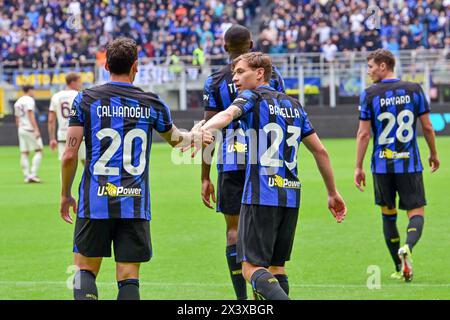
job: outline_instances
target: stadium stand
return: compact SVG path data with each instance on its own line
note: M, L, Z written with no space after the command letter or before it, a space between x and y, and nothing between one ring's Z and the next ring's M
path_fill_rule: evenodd
M88 65L95 61L99 64L104 63L104 47L109 40L120 35L134 38L139 45L139 58L154 58L176 56L199 56L223 54L221 34L234 22L247 25L258 24L260 33L256 49L273 54L313 52L322 52L328 61L333 59L337 51L371 50L383 47L395 52L420 48L434 49L449 48L450 44L449 20L450 12L450 1L419 1L389 0L377 1L378 10L369 20L366 13L371 4L367 1L341 0L332 1L292 0L261 1L257 0L226 1L210 0L169 0L147 1L128 0L124 1L112 0L47 1L29 0L16 1L0 0L0 60L5 68L45 68L57 66L68 67ZM379 29L372 28L377 14L380 18ZM212 63L221 63L220 59Z
M388 0L376 1L377 9L373 10L373 15L369 20L365 13L370 12L369 7L376 4L375 2L342 0L328 1L293 0L289 1L274 0L270 14L262 16L260 27L261 35L257 46L263 52L272 53L323 52L330 61L336 51L360 51L371 50L383 47L394 52L419 48L433 49L448 48L450 43L449 32L450 1L432 1ZM375 25L377 15L379 19L379 25ZM379 31L373 27L380 27Z
M37 95L38 121L45 123L50 95L64 87L64 75L73 70L80 73L85 87L107 82L110 74L103 69L106 57L105 46L110 40L119 36L133 37L139 45L139 72L134 83L161 96L175 110L181 110L177 117L188 124L202 108L202 91L207 75L227 62L221 36L231 24L240 23L250 27L255 40L255 49L271 54L273 61L285 78L287 93L298 98L309 108L317 106L339 106L337 114L345 113L351 116L361 91L367 85L365 52L382 47L394 52L397 58L396 70L403 79L421 83L434 105L448 106L450 94L448 73L450 69L450 0L430 1L391 0L373 1L339 0L238 0L158 0L150 1L128 0L0 0L0 117L7 116L0 121L13 124L11 115L12 105L20 94L22 85L34 85ZM343 126L345 130L334 134L338 136L351 136L354 128ZM322 115L330 111L310 110ZM190 117L185 110L194 112ZM345 105L351 108L344 112Z
M139 45L139 57L155 57L176 55L192 55L198 47L206 54L218 54L223 53L221 38L223 32L233 23L250 25L259 5L259 0L224 1L210 0L169 0L145 1L127 0L61 1L49 0L45 1L31 0L16 1L0 0L0 60L5 68L45 68L57 66L72 67L77 63L85 65L95 60L100 64L104 61L104 46L113 38L120 36L132 37Z

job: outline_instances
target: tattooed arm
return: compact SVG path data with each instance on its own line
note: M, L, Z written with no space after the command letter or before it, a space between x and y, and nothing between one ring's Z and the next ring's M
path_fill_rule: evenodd
M61 199L60 212L62 219L69 223L74 223L69 213L70 206L73 210L76 214L76 202L71 193L71 189L76 172L78 159L78 150L83 138L83 134L84 128L81 126L70 126L67 133L65 150L62 159L62 182Z

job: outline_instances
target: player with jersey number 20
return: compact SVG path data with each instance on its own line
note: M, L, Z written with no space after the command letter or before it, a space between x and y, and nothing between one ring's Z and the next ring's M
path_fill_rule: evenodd
M62 185L60 211L62 219L69 223L73 223L69 210L71 206L77 215L74 236L74 262L78 270L74 278L74 299L79 300L98 300L96 280L103 258L111 256L111 248L113 244L116 263L116 276L119 291L117 298L121 300L136 300L140 298L139 285L140 263L149 261L152 256L152 247L150 233L150 216L149 161L153 131L157 131L170 145L180 147L199 142L210 143L214 140L211 134L203 134L199 129L204 122L200 122L194 126L195 131L185 132L177 129L172 121L169 107L155 94L146 92L132 84L138 69L138 55L136 42L127 38L119 38L108 44L106 69L110 72L110 82L105 84L84 90L77 95L72 106L65 150L62 159ZM72 196L71 189L76 171L78 159L78 150L84 136L86 143L86 163L80 184L78 204Z

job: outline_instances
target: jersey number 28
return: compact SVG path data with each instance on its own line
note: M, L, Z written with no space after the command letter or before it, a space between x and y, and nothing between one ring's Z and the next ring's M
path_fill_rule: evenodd
M394 127L396 122L398 123L398 128L396 131L396 137L400 142L405 143L410 142L414 135L413 125L414 123L414 114L409 110L402 110L398 115L396 119L393 114L389 112L385 112L380 114L377 118L379 121L388 120L387 125L381 133L378 139L378 144L381 145L391 144L395 141L394 137L388 137ZM409 118L405 123L405 117ZM406 132L406 135L403 133Z

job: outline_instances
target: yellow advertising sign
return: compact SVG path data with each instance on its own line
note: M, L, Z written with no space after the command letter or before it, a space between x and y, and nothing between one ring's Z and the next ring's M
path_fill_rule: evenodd
M95 74L93 68L89 68L80 71L76 70L69 70L47 71L26 72L16 71L14 74L14 85L17 87L28 85L34 86L36 88L48 88L55 85L57 86L61 85L65 85L65 79L66 75L70 72L77 72L81 76L82 84L93 84L95 80Z

